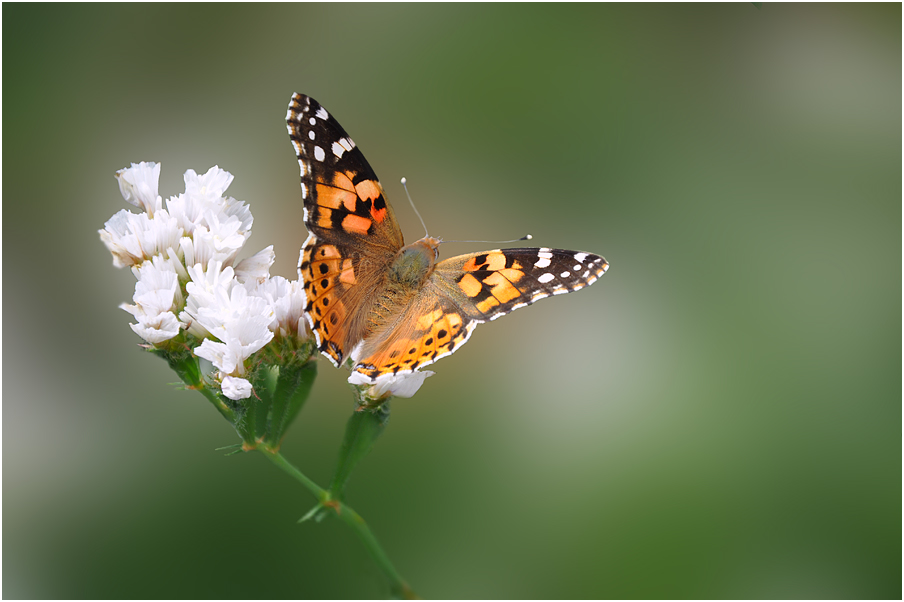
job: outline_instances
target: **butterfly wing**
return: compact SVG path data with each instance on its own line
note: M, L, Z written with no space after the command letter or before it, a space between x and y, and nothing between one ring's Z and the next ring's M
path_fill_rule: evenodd
M303 279L306 299L305 316L314 334L318 347L334 364L339 365L363 335L366 309L370 304L389 263L404 244L402 234L379 181L360 150L337 121L314 99L297 93L292 96L286 118L288 131L300 165L305 224L309 233L303 247L298 270Z
M545 248L524 248L487 251L454 257L437 264L434 272L406 311L397 322L371 337L355 352L355 370L373 381L382 375L413 371L452 353L467 341L477 324L494 319L546 297L576 291L590 285L606 272L608 265L604 258L589 253Z

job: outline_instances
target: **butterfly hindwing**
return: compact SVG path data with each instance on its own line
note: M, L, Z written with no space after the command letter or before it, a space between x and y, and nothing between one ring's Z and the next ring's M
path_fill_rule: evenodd
M546 297L576 291L595 282L609 267L603 257L583 252L543 248L521 248L488 251L453 257L436 265L433 273L392 332L387 332L368 341L361 350L354 369L373 380L384 374L413 371L454 352L468 340L475 327L480 323L492 320Z
M411 372L450 354L467 341L478 322L464 315L455 302L432 287L426 286L404 312L393 329L384 333L379 333L364 342L354 357L356 361L353 369L373 381L381 375Z

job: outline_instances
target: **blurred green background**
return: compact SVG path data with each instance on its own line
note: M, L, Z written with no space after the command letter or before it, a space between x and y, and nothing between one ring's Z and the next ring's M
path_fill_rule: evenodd
M613 267L597 285L480 327L464 351L442 361L415 399L394 401L392 424L349 483L349 503L366 517L401 573L421 596L435 598L901 598L901 5L736 5L3 5L3 400L3 598L383 598L387 584L352 533L340 522L294 524L313 502L308 493L255 453L225 458L213 449L238 439L202 396L179 390L164 363L141 352L119 303L130 300L135 279L114 267L96 232L113 213L125 207L112 174L132 161L162 161L161 195L182 192L182 172L218 164L237 176L229 193L250 203L256 220L245 255L273 243L278 257L272 273L292 277L304 234L297 166L282 120L292 91L313 95L338 117L379 173L410 241L422 232L397 182L404 175L432 234L451 239L503 239L531 232L537 244L604 254ZM343 374L324 361L312 397L282 447L286 456L322 485L328 482L352 402ZM491 247L485 243L443 246L444 256Z

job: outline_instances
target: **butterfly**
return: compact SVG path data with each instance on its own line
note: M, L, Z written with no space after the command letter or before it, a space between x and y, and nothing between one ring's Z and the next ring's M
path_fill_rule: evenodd
M299 161L305 222L309 235L302 248L298 271L304 282L305 305L304 314L320 351L337 367L351 358L352 370L364 382L376 383L381 376L410 373L454 352L467 341L478 324L495 319L545 297L576 291L595 282L609 268L605 258L590 253L546 248L496 249L438 260L440 239L427 236L407 246L378 178L360 150L335 118L311 97L295 93L291 99L286 117L289 136Z

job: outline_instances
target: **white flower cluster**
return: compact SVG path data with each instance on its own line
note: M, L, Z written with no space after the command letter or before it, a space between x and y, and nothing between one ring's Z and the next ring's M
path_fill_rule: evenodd
M123 210L112 217L99 232L101 239L111 252L115 267L130 267L137 280L132 305L121 305L138 320L131 328L148 343L159 345L177 336L183 328L203 341L194 351L197 356L209 360L217 369L223 393L232 399L247 399L252 393L251 383L243 377L246 373L245 361L276 337L308 337L303 316L304 295L301 283L268 274L276 257L271 246L233 266L234 260L250 235L253 219L247 204L224 195L234 176L215 166L202 176L190 169L184 174L185 192L164 201L158 194L160 164L143 162L117 172L120 189L126 201L142 209L141 214Z

